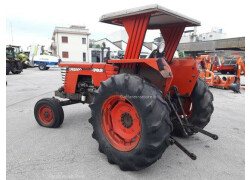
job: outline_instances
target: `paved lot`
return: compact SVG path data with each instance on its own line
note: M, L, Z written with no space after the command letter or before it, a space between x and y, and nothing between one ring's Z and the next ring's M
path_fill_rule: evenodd
M215 141L201 134L196 135L187 139L179 139L187 148L198 156L197 160L193 161L184 154L175 146L171 146L166 150L161 159L147 169L137 172L123 172L115 165L110 165L104 155L99 153L97 142L91 136L92 132L92 128L88 121L90 114L90 110L88 105L77 104L64 107L64 111L65 117L63 125L57 129L50 129L41 127L36 123L33 112L34 105L41 98L53 96L53 91L57 89L61 84L60 69L51 69L47 71L39 71L37 68L25 69L20 75L7 75L7 100L7 179L14 179L89 179L186 179L190 180L203 179L244 179L245 153L245 94L244 90L241 94L236 94L231 91L216 89L210 89L214 95L214 104L215 110L212 116L211 122L206 129L219 135L219 140Z

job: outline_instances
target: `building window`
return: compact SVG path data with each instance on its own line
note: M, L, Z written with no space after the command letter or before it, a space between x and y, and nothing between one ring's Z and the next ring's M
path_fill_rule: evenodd
M86 38L82 38L82 44L86 44Z
M101 55L100 51L91 50L93 51L91 51L91 55L92 59L91 57L91 62L100 62L100 55Z
M62 36L62 43L68 43L68 37L64 36Z
M68 58L69 57L68 52L64 51L62 53L62 57L64 58Z
M86 62L86 54L87 53L83 52L83 62Z

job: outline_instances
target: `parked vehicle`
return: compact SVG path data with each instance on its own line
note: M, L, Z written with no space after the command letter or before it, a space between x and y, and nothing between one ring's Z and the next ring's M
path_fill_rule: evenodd
M40 45L33 45L31 46L30 47L30 51L29 58L30 62L29 65L32 66L38 67L41 70L47 70L52 67L58 67L58 63L60 62L60 58L55 56L53 56L49 53L44 50L44 46Z
M222 64L220 68L220 72L223 74L227 74L229 72L231 74L235 74L236 72L236 65L237 57L225 57Z
M35 118L39 125L50 128L56 128L63 124L64 116L62 106L78 103L88 103L91 109L91 117L89 120L93 128L93 132L92 137L99 143L99 151L107 156L108 160L111 164L116 164L123 170L140 170L146 168L160 159L166 148L170 145L174 144L178 147L192 159L196 160L196 155L190 152L175 139L173 135L186 137L191 136L199 132L217 140L218 136L203 129L209 122L214 109L213 104L213 96L204 80L199 77L198 63L192 58L188 58L172 59L185 27L194 26L199 26L200 22L169 10L158 5L151 5L103 15L100 20L102 22L115 25L124 26L128 34L129 39L123 59L109 60L104 63L60 63L59 65L62 69L62 75L64 84L54 93L57 97L68 99L64 101L54 98L47 98L39 100L36 104L34 110ZM145 35L147 29L158 29L160 30L165 43L160 44L151 54L149 58L139 58Z
M20 52L20 46L16 46L11 45L7 46L6 47L6 75L8 75L11 71L14 74L19 74L21 73L23 69L22 64L22 59L18 57L18 55Z
M203 70L200 71L200 77L205 80L210 87L214 87L222 89L229 89L234 91L235 92L239 93L241 88L245 90L245 85L240 84L241 72L243 72L245 76L245 66L241 56L238 57L236 61L234 66L235 66L234 70L235 76L233 76L221 77L217 75L215 76L213 72L213 62L210 61L210 57L207 55L203 55L201 56L196 58L196 61L199 63Z

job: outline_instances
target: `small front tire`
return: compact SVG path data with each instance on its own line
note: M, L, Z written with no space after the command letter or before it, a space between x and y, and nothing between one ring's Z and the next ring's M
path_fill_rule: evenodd
M20 74L21 73L23 69L22 64L20 61L16 61L18 62L15 62L13 67L11 68L11 72L14 74Z
M64 117L64 113L62 107L59 103L57 99L53 98L44 98L46 99L42 99L37 102L34 109L34 113L37 123L41 126L51 128L57 128L63 123Z

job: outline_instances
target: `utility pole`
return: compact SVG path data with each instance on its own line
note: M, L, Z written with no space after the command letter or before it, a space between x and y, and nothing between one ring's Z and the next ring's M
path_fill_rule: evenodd
M13 46L13 38L12 27L12 23L10 21L11 32L12 44Z

